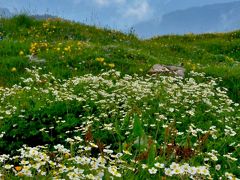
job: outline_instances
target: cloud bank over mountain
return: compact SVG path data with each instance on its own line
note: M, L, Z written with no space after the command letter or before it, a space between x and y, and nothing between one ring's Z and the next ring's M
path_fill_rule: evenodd
M184 10L177 10L166 14L162 16L161 20L158 21L154 19L151 19L144 22L140 22L140 23L134 26L137 34L142 37L150 37L155 35L172 34L200 33L215 32L220 32L231 31L236 29L240 29L240 16L239 12L240 6L240 1L235 2L214 4L198 7L194 7Z

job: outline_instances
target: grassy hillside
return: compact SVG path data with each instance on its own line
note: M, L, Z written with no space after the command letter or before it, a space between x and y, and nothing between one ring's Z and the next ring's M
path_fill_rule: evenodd
M239 107L240 97L240 31L230 33L176 36L163 36L141 41L133 34L124 34L119 32L80 24L59 19L35 20L23 15L9 19L0 19L0 164L0 175L7 179L11 179L15 176L33 177L39 179L63 178L70 179L78 178L89 179L123 179L127 178L136 179L164 179L211 178L215 179L239 177L239 127L240 111ZM150 76L146 74L151 66L158 63L178 65L182 63L187 70L186 78L166 76ZM35 56L42 62L30 61L28 55Z
M228 88L230 97L236 102L240 102L240 78L239 64L240 58L240 31L225 33L197 35L190 34L183 36L166 36L158 37L143 41L138 39L132 34L126 35L119 32L112 31L65 21L59 19L44 21L36 21L21 15L10 20L1 20L0 27L1 36L0 53L0 65L1 69L0 80L0 85L7 86L15 84L24 73L24 69L33 65L27 61L26 55L32 54L36 54L41 58L47 59L46 65L46 71L50 71L59 78L65 78L88 73L98 74L103 69L110 68L107 66L102 66L96 62L96 58L104 58L107 63L114 63L116 69L124 73L132 74L135 73L145 75L152 65L157 63L170 64L178 64L183 63L186 69L204 72L208 75L215 77L220 77L224 80L220 84ZM11 70L14 66L17 71L11 74Z

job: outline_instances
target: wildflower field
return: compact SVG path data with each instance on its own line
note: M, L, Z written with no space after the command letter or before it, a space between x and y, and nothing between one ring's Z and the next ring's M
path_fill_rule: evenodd
M124 34L111 30L97 28L59 19L36 20L21 14L11 19L0 19L0 175L0 179L160 179L240 179L240 104L240 31L222 34L213 34L158 37L146 40L140 40L133 34ZM160 75L151 76L147 74L150 67L155 63L170 64L183 63L188 72L184 78ZM37 57L40 61L31 61L30 57Z

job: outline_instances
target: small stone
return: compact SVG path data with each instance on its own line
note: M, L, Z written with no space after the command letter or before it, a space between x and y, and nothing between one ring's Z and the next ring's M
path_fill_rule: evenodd
M186 72L185 68L179 66L169 65L156 64L154 65L153 65L151 69L150 69L148 73L151 74L157 74L170 75L184 77L185 75L185 70Z
M35 55L28 55L25 57L28 57L30 62L42 64L43 64L47 61L44 59L40 59Z

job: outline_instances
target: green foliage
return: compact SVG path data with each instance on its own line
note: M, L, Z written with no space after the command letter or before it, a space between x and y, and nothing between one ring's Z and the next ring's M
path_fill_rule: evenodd
M139 117L138 118L135 114L134 118L133 131L133 135L140 138L144 135L144 129L143 131L142 127Z
M15 23L17 27L20 27L29 28L34 25L34 19L30 17L26 14L23 14L15 16L12 18L13 23Z

